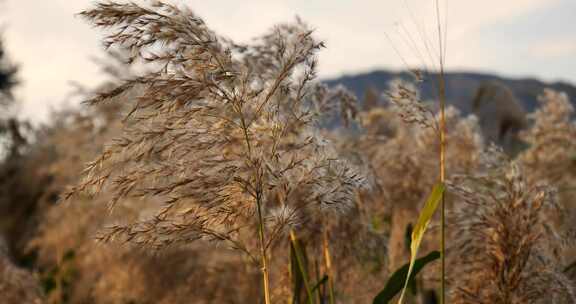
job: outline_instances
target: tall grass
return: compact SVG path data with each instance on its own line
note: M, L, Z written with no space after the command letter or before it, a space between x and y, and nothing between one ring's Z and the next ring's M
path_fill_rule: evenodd
M120 239L156 249L203 240L222 243L247 255L261 269L265 304L272 301L269 250L286 230L301 229L298 223L319 217L343 215L352 207L356 189L364 184L363 176L353 167L339 157L333 147L318 132L319 120L323 113L337 107L346 120L353 115L354 98L344 89L331 90L312 83L316 74L316 53L324 44L315 40L306 25L298 20L292 24L281 24L260 38L252 45L239 45L214 34L200 18L187 9L161 2L154 2L149 6L103 2L80 14L97 26L112 29L103 41L106 46L123 49L130 54L128 63L141 62L158 68L146 75L129 80L112 90L101 94L88 103L97 104L137 86L143 87L142 94L130 101L132 109L124 116L124 134L112 142L99 157L86 167L85 180L69 192L69 196L83 192L98 192L105 187L112 193L111 206L129 197L151 198L159 203L153 216L130 224L112 226L102 239L106 241Z
M419 47L409 32L405 30L401 35L407 35L403 42L408 45L425 66L428 66L425 58L431 58L430 66L437 68L437 77L436 81L438 96L439 117L437 118L431 115L432 111L422 104L415 90L404 85L400 85L387 94L390 100L400 107L402 118L408 123L415 123L425 128L433 128L439 144L438 159L439 167L439 186L434 189L443 189L446 179L446 93L445 74L447 31L447 10L445 13L445 21L441 20L441 13L439 0L434 1L436 27L437 31L436 47L430 43L422 24L419 24L409 6L404 2L412 20L418 31L423 47ZM426 204L421 212L416 225L422 228L416 229L412 232L412 244L409 270L407 275L404 289L398 302L402 303L414 263L416 259L420 242L427 228L429 222L437 207L436 202L433 198L429 198ZM440 290L440 302L445 304L446 286L446 271L445 262L446 234L445 230L446 222L446 209L445 194L441 190L439 203L440 213L440 244L441 264L440 279L441 283ZM413 75L418 82L422 81L424 73L414 70ZM392 45L409 71L410 70L402 54L398 53L398 48ZM421 55L427 53L427 57Z
M30 247L38 252L43 278L54 279L66 252L77 252L69 262L74 271L57 290L44 290L54 298L65 295L78 302L126 302L144 300L161 303L177 303L221 301L317 303L362 303L373 299L395 261L386 260L393 250L405 255L404 232L433 185L448 184L452 193L440 201L440 231L417 229L421 251L442 250L441 269L427 266L413 285L423 292L439 287L442 302L528 303L531 297L545 301L543 290L554 291L556 302L573 300L571 282L559 270L570 265L561 254L571 233L568 227L555 227L553 191L538 185L542 178L569 188L574 174L561 169L571 166L574 125L568 99L548 91L533 125L524 135L531 146L516 159L522 171L514 171L508 161L498 161L487 179L481 134L474 117L464 117L447 105L444 78L446 27L442 27L436 2L439 46L439 68L437 107L421 100L416 85L400 81L392 83L387 95L391 104L358 114L355 99L345 88L329 88L315 82L317 52L323 47L303 21L279 25L249 45L237 44L214 33L198 16L183 7L157 2L145 5L104 2L81 14L95 25L107 29L104 44L127 53L126 64L143 64L149 68L143 75L123 74L126 79L114 81L113 87L89 100L93 110L87 115L67 116L46 136L47 144L59 147L53 154L47 147L38 150L43 157L54 157L46 171L57 177L52 191L61 191L61 185L75 180L78 164L89 156L97 155L84 172L84 179L66 195L74 205L57 204L40 217L41 225ZM343 121L359 120L365 129L359 134L322 129L327 115L339 115ZM130 242L140 248L111 244L97 247L90 242L95 227L110 226L100 234L100 240ZM391 229L403 232L401 242L387 241ZM30 163L46 163L45 158L31 154ZM421 223L436 226L429 211ZM234 256L209 243L242 253ZM540 237L545 232L566 238ZM414 73L417 84L426 73ZM105 202L114 208L106 217ZM358 191L370 184L370 191Z
M566 232L566 222L553 219L566 213L563 207L558 204L557 194L554 188L541 182L530 181L521 163L510 160L498 148L492 147L483 156L483 167L473 174L454 176L450 183L452 191L459 199L450 219L453 230L451 236L453 242L450 247L453 252L451 262L454 267L450 276L453 284L451 295L451 303L573 303L576 299L573 282L570 282L563 272L562 254L565 248L565 241L571 238Z

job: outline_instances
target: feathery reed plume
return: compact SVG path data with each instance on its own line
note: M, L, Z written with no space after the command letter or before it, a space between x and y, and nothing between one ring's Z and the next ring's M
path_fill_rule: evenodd
M509 161L502 151L493 146L483 155L484 170L478 173L453 177L449 183L449 187L458 199L449 221L451 228L451 243L449 247L452 269L450 276L452 286L450 294L451 303L493 303L497 304L532 303L573 303L576 299L572 284L562 273L561 255L565 236L553 221L554 215L564 211L557 203L554 189L546 185L527 180L522 165L515 161Z
M382 200L390 203L385 205L392 210L370 210L369 213L379 217L392 217L392 223L389 247L389 262L391 271L404 264L405 250L403 246L406 225L415 221L419 204L438 179L439 164L436 157L440 144L438 140L438 127L439 115L430 102L420 100L418 88L409 82L395 80L390 85L390 89L385 93L390 103L388 107L375 109L363 114L362 120L367 131L359 140L351 145L360 149L368 160L376 175L377 182L382 190ZM445 114L447 131L446 137L449 143L446 147L446 167L449 171L463 173L475 169L479 152L484 146L477 120L474 116L462 117L454 107L448 107ZM431 249L425 244L425 248Z
M419 92L415 85L412 83L396 79L389 84L389 90L385 92L386 95L395 107L400 118L407 124L415 124L424 129L432 128L437 134L440 131L439 124L432 109L421 100Z
M80 14L97 26L112 29L103 41L106 47L118 47L129 52L128 63L143 62L158 67L155 71L127 81L123 84L90 100L90 104L100 103L135 86L142 86L143 92L133 102L124 119L123 135L108 145L100 156L86 167L84 181L72 189L65 197L82 192L95 194L105 188L112 193L111 206L129 197L148 198L157 202L158 206L151 217L144 217L130 224L111 227L101 238L107 240L119 239L158 249L200 240L224 243L245 253L262 268L265 302L271 302L269 275L268 250L280 234L281 229L315 215L346 212L352 206L356 188L364 184L364 179L355 168L339 158L331 144L319 135L317 129L322 113L338 104L345 119L354 116L352 95L341 89L332 90L320 85L311 85L316 73L315 54L324 44L315 40L306 25L299 20L292 24L281 24L251 45L239 45L214 34L200 18L189 10L159 1L152 1L148 7L130 3L103 2ZM254 234L258 236L258 242L252 242ZM259 259L252 255L257 248Z
M574 120L574 108L566 94L547 89L539 98L540 106L535 112L530 115L534 121L532 126L521 134L522 138L529 144L529 148L524 151L519 157L524 165L530 169L531 176L536 179L544 179L561 187L566 187L575 186L574 181L576 150L576 123Z

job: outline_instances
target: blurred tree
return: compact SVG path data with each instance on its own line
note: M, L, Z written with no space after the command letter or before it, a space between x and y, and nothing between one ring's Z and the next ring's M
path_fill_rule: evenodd
M379 106L380 104L379 92L377 90L374 86L368 86L365 91L364 94L363 107L365 111L369 111L374 108Z
M9 102L13 100L12 89L18 82L16 78L17 66L11 63L7 58L4 48L3 42L0 39L0 93L1 95L0 102L4 103Z
M505 151L513 155L519 152L525 146L519 138L519 132L527 127L527 115L521 103L516 97L510 88L501 82L493 81L488 81L481 84L477 90L472 105L473 113L477 116L485 139L488 143L494 143L504 148Z
M27 142L22 135L20 129L21 124L15 119L12 111L10 111L14 103L13 89L18 83L16 76L18 69L17 65L13 64L7 57L2 40L0 40L0 142L3 147L0 148L1 154L5 157L10 157L18 154L19 149Z

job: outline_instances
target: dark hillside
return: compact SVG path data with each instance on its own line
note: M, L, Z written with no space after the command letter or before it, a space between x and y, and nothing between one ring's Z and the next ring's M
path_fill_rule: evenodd
M576 96L576 87L571 84L563 82L546 83L538 80L529 78L519 79L507 78L489 74L462 72L456 72L452 73L447 73L447 97L449 102L453 104L466 113L470 112L470 105L476 89L483 81L493 80L497 80L502 82L512 90L516 96L522 103L526 110L530 112L537 106L537 96L542 93L542 90L547 87L559 91L565 92L570 96ZM377 71L347 76L324 81L329 85L342 84L351 90L362 100L367 89L371 87L380 92L387 88L388 83L392 80L398 78L402 78L408 80L412 78L407 72L396 72L384 70ZM421 87L421 93L424 99L434 99L437 94L435 87L436 74L429 74Z

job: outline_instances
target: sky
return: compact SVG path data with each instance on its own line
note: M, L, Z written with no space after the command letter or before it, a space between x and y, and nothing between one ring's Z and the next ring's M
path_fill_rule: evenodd
M240 42L247 42L271 28L275 23L292 21L297 15L315 29L315 36L326 42L327 48L319 53L319 77L328 78L380 69L402 69L408 66L426 66L431 69L437 61L433 55L437 45L434 0L288 0L284 1L260 0L173 0L172 3L188 6L219 34ZM443 27L447 33L446 66L448 70L489 72L512 77L535 77L548 81L561 80L576 83L576 15L576 0L441 0L439 5ZM0 21L4 41L11 60L21 65L20 76L22 84L17 91L20 115L35 121L46 121L54 109L77 105L77 100L68 97L73 90L72 82L95 88L104 78L92 58L104 56L100 41L103 35L75 14L93 5L93 0L2 0L0 4Z

